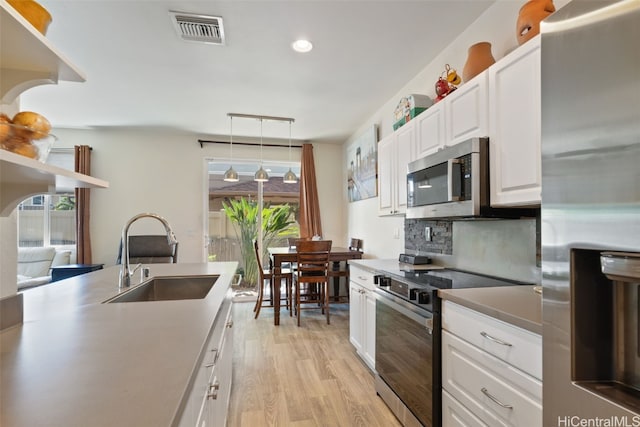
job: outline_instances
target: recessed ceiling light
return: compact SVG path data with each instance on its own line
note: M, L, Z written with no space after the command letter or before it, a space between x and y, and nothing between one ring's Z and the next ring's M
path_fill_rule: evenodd
M313 47L312 43L308 40L300 39L292 43L292 47L296 52L305 53L311 51Z

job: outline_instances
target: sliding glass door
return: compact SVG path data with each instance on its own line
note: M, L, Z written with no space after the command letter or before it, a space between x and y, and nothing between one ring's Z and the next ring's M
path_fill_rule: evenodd
M238 261L246 286L254 284L257 265L252 265L255 259L252 244L253 239L257 239L263 251L262 258L266 262L266 246L287 246L287 238L299 236L299 230L297 221L299 210L299 183L283 183L283 175L291 168L299 177L300 173L300 164L263 162L263 167L269 175L268 182L254 182L254 175L260 166L257 162L242 162L216 161L210 160L208 164L208 210L206 218L208 219L208 261ZM239 180L235 182L227 182L223 180L225 172L231 166L237 171Z

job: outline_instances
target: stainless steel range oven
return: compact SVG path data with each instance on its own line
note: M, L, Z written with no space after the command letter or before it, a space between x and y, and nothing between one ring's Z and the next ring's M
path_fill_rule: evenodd
M438 289L524 285L523 283L449 269L413 269L408 267L394 271L387 271L374 277L376 288L376 342L375 365L377 373L376 382L376 391L404 426L441 426L440 327Z
M433 349L432 336L433 329L431 312L408 302L404 299L378 288L376 292L376 343L375 364L378 375L376 379L376 391L382 397L404 426L432 426L432 380L431 365ZM407 285L393 279L389 279L389 286Z

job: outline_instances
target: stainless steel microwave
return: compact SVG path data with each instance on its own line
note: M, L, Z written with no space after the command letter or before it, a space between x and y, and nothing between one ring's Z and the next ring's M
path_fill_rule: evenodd
M494 209L490 207L489 141L488 137L477 137L446 148L416 161L409 163L407 179L407 207L406 218L456 218L536 216L536 209L509 209L502 208Z

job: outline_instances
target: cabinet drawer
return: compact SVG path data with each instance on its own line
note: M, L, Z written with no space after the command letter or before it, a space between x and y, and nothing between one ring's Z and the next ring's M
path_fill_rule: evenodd
M442 425L448 427L489 427L461 404L447 392L443 390L442 393Z
M462 404L486 423L492 426L517 426L530 427L542 425L542 382L499 359L443 330L442 337L442 376L443 388Z
M542 380L542 337L536 334L446 300L443 305L442 314L443 318L442 327L446 330L533 376L538 379Z
M374 278L373 280L374 273L371 272L358 267L352 264L349 265L350 271L350 280L368 289L374 289Z

